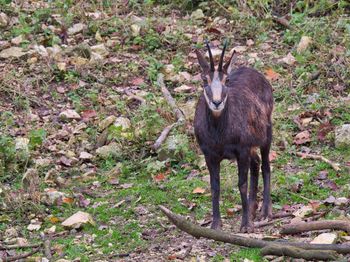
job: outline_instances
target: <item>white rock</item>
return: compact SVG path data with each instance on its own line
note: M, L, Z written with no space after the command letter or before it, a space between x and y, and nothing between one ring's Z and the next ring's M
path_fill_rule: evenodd
M0 58L5 58L3 59L10 58L18 58L23 56L27 54L28 53L24 52L22 48L18 47L12 47L5 49L0 52Z
M76 34L84 30L85 26L86 25L82 23L79 23L75 24L71 27L68 30L68 34L72 35L75 34Z
M66 219L66 220L62 222L62 226L66 227L75 228L80 228L83 224L87 224L88 223L94 225L95 225L95 223L91 215L88 213L80 211L77 212L70 217Z
M296 217L300 217L302 218L312 213L313 211L312 207L310 206L304 206L302 207L293 213L294 216Z
M93 155L87 152L81 152L79 156L79 158L85 160L94 158L93 157Z
M64 111L59 114L60 119L64 120L69 119L67 120L75 119L77 120L81 118L81 116L74 110L68 109Z
M41 228L41 224L36 224L38 223L34 224L29 224L27 227L28 230L31 231L37 231Z
M48 188L44 190L47 197L48 203L52 204L56 203L56 202L58 199L66 196L66 194L62 192L58 191L55 189L52 188Z
M211 52L213 57L217 57L221 56L222 50L218 48L211 48ZM209 52L207 51L205 55L205 56L209 58Z
M5 27L7 26L9 21L8 17L5 13L1 12L0 15L0 27Z
M337 198L335 201L335 205L338 206L345 206L347 205L349 201L348 198L344 197L339 197L341 198Z
M335 243L337 238L337 234L333 233L323 233L319 235L316 238L309 243L313 244L333 244Z
M124 117L119 117L115 120L114 125L114 126L118 127L122 127L122 131L124 131L130 128L131 127L131 123L129 119Z
M132 24L131 26L132 36L135 36L133 37L139 36L140 32L141 26L137 24Z
M336 128L335 131L335 143L336 147L343 147L350 146L350 124L345 124L341 126Z
M100 157L102 158L106 158L110 156L116 156L120 154L121 149L119 145L117 143L113 142L108 145L107 145L100 147L96 150L96 154Z
M20 35L16 37L12 39L11 38L11 43L14 45L18 45L24 41L25 39L23 35Z
M61 71L66 71L66 63L64 62L58 62L57 64L57 68Z
M312 42L312 38L308 36L302 36L300 41L297 47L297 52L300 53L306 50Z
M34 45L33 48L37 54L38 53L40 56L44 57L48 57L49 54L48 53L46 49L43 45Z
M18 150L28 151L29 150L28 146L29 142L29 139L27 138L21 137L17 137L15 140L15 149Z

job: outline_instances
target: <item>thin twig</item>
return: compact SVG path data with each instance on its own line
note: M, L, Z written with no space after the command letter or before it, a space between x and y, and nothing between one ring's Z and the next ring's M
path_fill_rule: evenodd
M232 12L231 12L224 6L218 1L216 0L214 0L215 3L226 12L230 15L232 15Z
M48 239L46 239L43 244L44 244L44 253L46 258L50 261L52 259L51 248L51 241Z
M299 152L297 152L296 155L301 157L301 158L317 160L320 160L330 165L335 171L339 171L341 170L339 166L339 164L335 163L324 157L320 155L310 154Z
M256 222L254 224L254 228L259 228L271 225L277 223L281 222L282 221L286 219L284 218L281 218L277 219L268 221L264 221Z
M156 151L166 139L170 132L173 127L178 126L184 123L185 121L185 117L183 113L177 106L175 100L172 96L168 89L166 87L164 83L163 77L163 73L158 75L157 83L161 88L163 95L168 103L172 109L177 118L177 122L170 125L164 128L160 135L155 142L152 147Z
M20 245L14 245L0 246L0 250L8 250L19 249L30 248L34 248L42 246L43 243L38 243L40 244L36 244Z

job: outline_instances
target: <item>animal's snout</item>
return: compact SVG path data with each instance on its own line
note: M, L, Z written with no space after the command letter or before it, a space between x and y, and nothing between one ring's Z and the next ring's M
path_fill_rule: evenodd
M222 102L223 101L213 101L215 100L212 101L213 103L216 107L217 109L219 107Z

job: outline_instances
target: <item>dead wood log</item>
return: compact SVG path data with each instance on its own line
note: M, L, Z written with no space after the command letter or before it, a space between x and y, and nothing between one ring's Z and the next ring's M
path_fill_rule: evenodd
M246 247L257 248L262 248L273 244L280 247L288 246L292 246L302 248L308 250L332 250L342 254L346 254L350 253L350 244L312 244L296 242L290 242L274 241L274 242L256 239L234 235L228 233L221 230L214 230L209 228L205 228L194 224L183 217L173 213L168 209L163 206L159 206L162 212L167 216L170 221L180 229L185 232L197 238L203 237L208 239L212 239L218 241Z
M8 245L0 246L0 250L8 250L19 249L30 248L34 248L42 246L43 243L39 243L37 244L18 245Z
M281 231L279 232L282 234L294 234L311 231L328 229L339 230L346 231L344 232L350 233L350 223L349 221L341 220L324 220L320 221L315 221L307 222L295 223L284 225Z
M305 153L297 152L296 155L301 157L301 158L317 160L320 160L330 165L335 171L339 171L341 170L339 166L339 164L335 163L324 157L320 155L309 154Z
M337 252L330 250L307 250L300 248L289 246L280 246L272 244L261 249L261 255L264 256L270 255L279 256L286 256L294 258L299 258L307 260L324 260L328 261L329 260L333 261L337 260Z
M163 76L164 75L160 73L158 76L157 81L157 85L160 87L164 97L171 108L177 119L177 122L164 128L160 135L152 146L153 150L157 150L166 139L171 130L174 126L182 125L185 121L185 117L183 113L177 106L175 100L172 96L168 89L166 87L164 83Z

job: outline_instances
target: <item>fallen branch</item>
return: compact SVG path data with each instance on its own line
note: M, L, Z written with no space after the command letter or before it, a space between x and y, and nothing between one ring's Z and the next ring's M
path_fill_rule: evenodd
M158 137L156 141L153 145L153 149L156 150L158 149L165 140L173 127L174 127L176 123L172 123L174 124L170 125L165 128L164 129L161 133L159 137Z
M284 218L288 217L292 217L294 216L293 213L283 212L279 212L281 213L277 213L272 216L273 219Z
M183 124L185 121L185 117L182 111L178 108L174 99L169 91L166 87L164 83L163 76L163 74L158 74L157 84L160 87L164 97L169 105L172 109L173 113L176 115L177 121L177 122L164 128L160 135L155 142L152 147L156 151L166 139L170 132L173 127L176 126Z
M310 154L298 152L297 151L296 155L306 159L309 159L320 160L330 165L335 171L339 171L341 170L339 166L339 164L335 163L324 157L319 155Z
M168 209L163 206L159 206L162 212L167 216L170 221L183 231L197 238L203 237L208 239L212 239L218 241L246 247L257 248L262 248L273 244L280 247L291 246L302 248L308 250L331 250L344 254L350 253L350 244L313 244L294 242L284 242L274 241L274 242L256 239L234 235L228 233L221 230L214 230L209 228L205 228L194 224L187 220L183 217L175 214Z
M349 221L339 220L323 220L321 221L303 222L284 225L281 231L279 232L282 234L294 234L311 231L328 229L339 230L346 231L344 232L350 233L350 223Z
M164 75L160 73L159 75L158 73L157 83L160 88L161 86L161 90L163 94L163 95L172 109L176 116L178 121L182 121L182 123L185 119L185 117L182 111L178 108L174 99L169 91L166 87L164 83L163 76Z
M335 251L327 250L307 250L300 248L289 246L279 246L272 244L261 249L261 255L264 256L270 255L279 256L286 256L296 258L301 258L307 260L329 260L333 261L337 260L337 254Z
M4 259L5 262L16 261L20 260L21 259L26 258L40 251L40 249L42 248L38 247L29 252L14 256L9 257Z
M33 244L23 245L10 245L0 246L0 250L11 250L16 249L33 248L39 247L43 244L41 243L37 244Z

